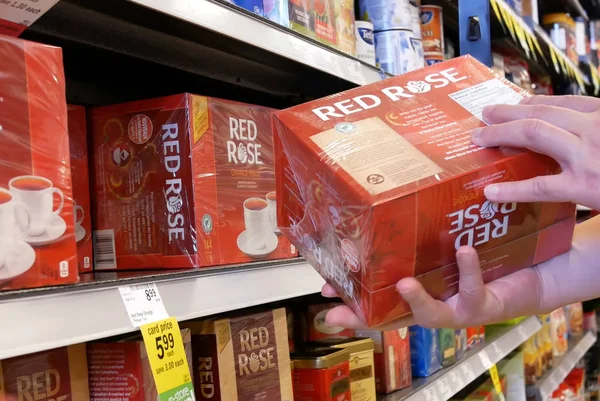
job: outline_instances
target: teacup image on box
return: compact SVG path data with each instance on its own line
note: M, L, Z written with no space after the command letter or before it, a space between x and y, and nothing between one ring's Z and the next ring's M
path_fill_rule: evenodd
M94 187L97 195L95 242L95 269L180 268L239 263L296 256L295 248L279 232L276 223L276 194L271 123L272 109L264 107L187 94L92 109L90 113L96 171Z
M14 289L71 283L78 281L76 258L70 164L62 54L60 49L31 42L0 36L0 289Z

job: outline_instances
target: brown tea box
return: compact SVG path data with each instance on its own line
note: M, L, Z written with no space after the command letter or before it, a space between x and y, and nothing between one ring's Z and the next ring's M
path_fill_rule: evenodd
M232 401L289 401L293 400L286 314L285 308L245 316L228 318L188 325L192 330L192 349L195 392L197 400Z

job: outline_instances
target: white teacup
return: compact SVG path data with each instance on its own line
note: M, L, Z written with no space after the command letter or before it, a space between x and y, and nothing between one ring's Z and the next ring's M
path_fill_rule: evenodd
M74 210L75 222L76 226L80 226L83 223L85 216L84 208L78 205L74 202Z
M16 200L12 193L3 188L0 188L0 268L6 267L8 257L12 250L11 244L14 239L23 239L30 228L31 218L26 205Z
M266 196L266 200L268 205L267 210L268 208L268 213L269 223L271 227L272 231L276 232L278 231L277 222L277 217L276 196L276 192L269 192Z
M267 243L268 235L270 231L270 226L268 214L268 205L266 200L264 199L253 197L255 198L249 198L244 201L244 219L247 237L247 246L252 249L261 249L265 247Z
M15 199L23 203L27 208L31 222L27 234L31 236L36 236L44 234L48 225L52 219L59 215L62 210L64 203L64 195L60 189L53 187L53 182L41 176L27 175L13 178L9 182L9 189ZM60 204L57 210L53 210L55 193L60 199Z

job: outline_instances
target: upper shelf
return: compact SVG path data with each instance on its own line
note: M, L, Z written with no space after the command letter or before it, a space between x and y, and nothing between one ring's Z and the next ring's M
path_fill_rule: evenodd
M0 315L8 322L0 333L0 360L20 355L127 333L135 330L127 314L118 287L144 283L155 283L168 313L179 320L187 320L303 296L319 292L324 282L308 263L299 261L185 271L162 273L153 272L135 273L124 273L124 278L112 273L100 275L105 279L87 283L83 282L76 285L0 294Z

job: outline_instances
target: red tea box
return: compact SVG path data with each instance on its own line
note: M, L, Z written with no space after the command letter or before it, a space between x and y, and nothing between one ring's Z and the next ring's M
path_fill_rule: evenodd
M73 209L65 87L61 49L0 35L0 289L14 289L74 283L78 280L76 247Z
M89 376L90 401L102 401L118 399L122 401L155 401L159 399L145 345L141 339L137 341L107 342L96 342L87 344L87 352ZM191 361L191 335L189 329L182 329L181 332L186 359Z
M374 357L375 366L376 392L387 394L408 387L412 384L412 372L410 354L410 341L407 327L402 329L387 331L356 330L356 337L369 337L373 339L375 344Z
M338 303L325 303L321 304L313 304L308 306L306 314L306 325L308 330L307 341L317 341L327 338L354 337L355 333L354 330L331 326L326 323L326 316L329 311L335 307L343 304Z
M487 282L551 258L570 249L575 217L574 205L564 203L496 203L486 200L483 190L489 183L522 180L561 171L559 165L548 157L523 150L482 148L470 143L471 129L485 126L481 114L484 106L500 103L516 104L529 94L504 79L500 79L488 68L468 55L389 79L276 112L274 122L279 227L303 255L336 290L348 305L371 327L405 316L411 311L394 287L401 278L416 277L436 299L446 299L458 292L458 271L455 258L456 250L465 245L473 246L479 253L484 278Z
M83 106L67 105L71 171L72 179L75 225L75 236L77 244L77 252L79 271L81 273L92 271L92 259L93 255L92 242L91 208L90 195L88 151L87 141L86 110Z
M0 400L31 401L89 401L88 374L85 343L7 359L0 361Z
M271 125L272 110L264 107L186 94L93 109L90 116L95 158L95 193L97 197L95 239L95 269L182 268L238 263L295 256L297 251L281 234L276 224L276 202Z
M284 308L245 316L189 324L192 328L194 385L197 400L232 401L255 400L283 401L292 400L291 365L288 344L286 314Z

